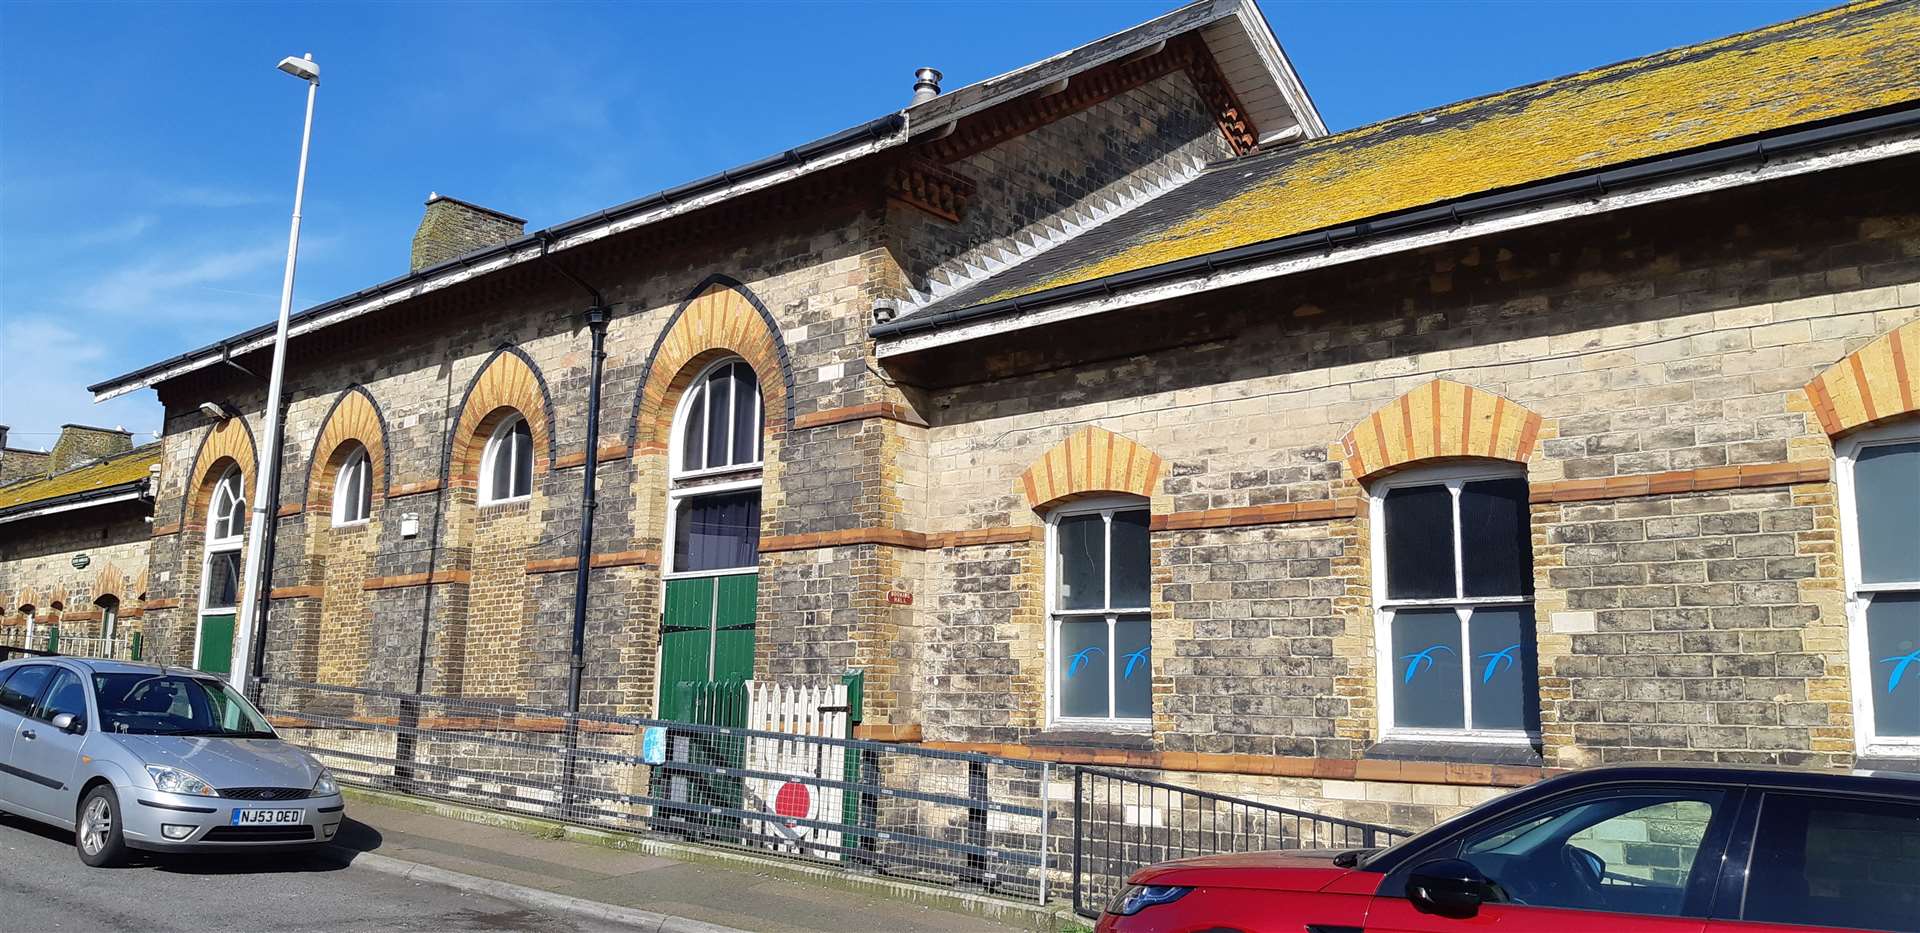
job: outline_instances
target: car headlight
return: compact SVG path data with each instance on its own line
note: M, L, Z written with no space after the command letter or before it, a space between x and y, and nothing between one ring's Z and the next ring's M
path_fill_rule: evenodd
M311 791L312 796L318 797L331 796L339 794L339 788L332 775L330 770L323 768Z
M215 797L219 796L218 791L205 781L190 772L167 766L148 765L146 768L157 790L168 793Z
M1160 885L1131 885L1117 895L1107 907L1107 912L1122 916L1129 916L1149 907L1169 903L1179 899L1192 891L1191 887Z

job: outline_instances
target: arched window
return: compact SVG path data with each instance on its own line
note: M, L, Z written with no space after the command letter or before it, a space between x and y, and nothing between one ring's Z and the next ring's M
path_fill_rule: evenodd
M245 510L241 471L236 467L228 470L215 487L208 514L207 540L210 545L217 542L236 541L245 533Z
M513 501L530 497L533 454L531 431L524 417L515 414L502 421L489 436L482 459L480 503L484 504Z
M665 573L665 619L659 680L662 703L674 703L665 686L685 681L753 676L761 507L761 403L753 370L738 358L721 361L701 372L678 406L673 426Z
M1149 512L1146 500L1127 496L1080 501L1054 509L1048 516L1047 549L1050 720L1055 723L1094 725L1146 724L1152 717Z
M677 414L671 461L675 476L699 475L752 468L761 465L763 454L762 433L762 405L756 373L744 360L733 358L712 365L689 387Z
M118 598L110 594L104 594L94 601L101 614L101 638L110 640L114 637L117 624L119 604Z
M1387 738L1531 742L1538 731L1530 525L1527 479L1516 464L1483 462L1412 469L1375 482L1370 489L1376 637L1382 736Z
M371 507L370 459L365 447L358 447L344 462L334 480L332 511L333 524L337 526L363 523L369 519Z
M1845 567L1859 739L1862 755L1910 756L1920 752L1920 548L1915 547L1915 528L1920 526L1920 419L1909 419L1852 434L1837 446L1836 478L1839 486L1846 554Z

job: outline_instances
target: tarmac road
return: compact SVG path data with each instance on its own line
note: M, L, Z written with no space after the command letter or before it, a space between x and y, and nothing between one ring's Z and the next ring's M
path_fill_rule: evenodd
M626 929L600 920L532 909L511 902L351 865L351 851L330 848L313 855L155 856L140 853L129 867L91 870L77 860L69 834L9 814L0 818L0 930L7 931L300 931L395 933L399 931L524 931L562 933ZM374 832L350 821L341 834Z

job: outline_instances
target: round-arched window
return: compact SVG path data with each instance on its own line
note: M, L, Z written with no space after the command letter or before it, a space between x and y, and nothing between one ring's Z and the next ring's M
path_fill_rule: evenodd
M516 414L502 421L489 436L481 464L481 504L519 500L530 496L533 455L531 431L524 417Z
M763 459L762 404L756 373L743 359L732 358L715 363L702 372L686 393L676 417L671 461L675 477L746 469L759 466Z
M104 594L94 601L101 614L101 637L105 639L113 638L117 627L118 613L120 603L118 598L111 594Z
M370 460L366 448L358 447L344 462L334 480L332 510L333 524L337 526L363 523L369 519L371 507Z

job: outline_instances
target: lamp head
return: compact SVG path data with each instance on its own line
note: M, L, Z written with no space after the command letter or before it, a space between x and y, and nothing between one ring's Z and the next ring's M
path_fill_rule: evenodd
M303 59L290 56L282 59L278 65L278 69L303 80L317 83L319 75L319 65L313 61L310 52Z
M199 404L198 410L212 421L222 422L238 414L227 404L208 401Z

